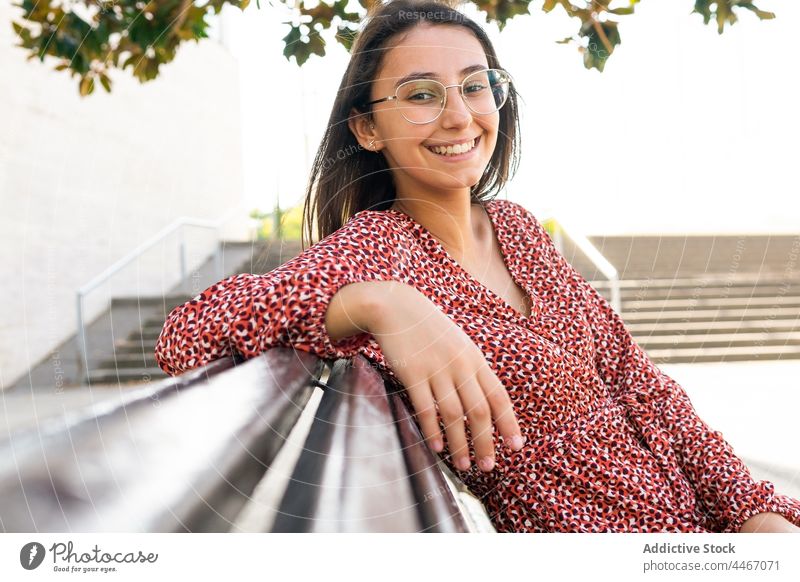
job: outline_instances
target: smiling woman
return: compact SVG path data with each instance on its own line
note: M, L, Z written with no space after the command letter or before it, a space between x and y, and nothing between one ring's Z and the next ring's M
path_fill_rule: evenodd
M654 365L603 296L564 259L537 218L521 205L494 197L510 177L518 148L517 102L511 76L503 69L484 31L467 17L436 2L399 0L376 4L355 43L309 183L306 204L308 233L314 212L321 240L265 275L240 274L221 281L171 313L156 346L157 362L172 375L235 352L249 358L275 346L290 346L331 360L362 354L381 370L412 409L428 444L485 505L498 532L692 532L795 531L800 523L800 501L777 493L769 481L755 481L727 442L698 417L683 388ZM359 145L354 155L339 157L335 153Z
M321 239L338 229L359 210L385 210L400 198L405 205L401 207L413 215L413 202L433 201L439 214L459 217L460 225L449 221L438 224L437 235L455 242L458 228L468 224L470 206L499 193L515 172L519 164L520 132L517 97L511 74L504 70L485 31L468 17L439 3L397 1L374 6L352 47L351 58L337 91L330 118L311 171L305 206L306 240ZM431 146L453 146L476 140L473 150L450 156L433 153ZM342 162L325 167L322 162L357 147L359 151ZM450 205L457 199L458 211ZM318 232L311 230L316 221Z

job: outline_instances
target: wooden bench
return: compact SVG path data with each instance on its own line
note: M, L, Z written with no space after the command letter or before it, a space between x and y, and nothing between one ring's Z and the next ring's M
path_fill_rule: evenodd
M494 530L460 483L426 445L405 404L364 357L327 362L310 353L279 347L247 361L229 357L176 377L134 389L116 406L96 405L65 425L41 425L0 444L0 527L7 532L215 532L242 531L243 515L256 531L289 532L462 532ZM300 454L292 457L284 443L295 439ZM298 422L302 415L312 420L306 434ZM271 508L259 500L264 496L279 501Z

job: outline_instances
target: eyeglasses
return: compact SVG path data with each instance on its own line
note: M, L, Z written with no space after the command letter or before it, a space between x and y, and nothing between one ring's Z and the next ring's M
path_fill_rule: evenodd
M487 69L471 73L460 84L446 86L434 79L421 79L408 81L399 85L393 95L365 103L366 106L395 99L395 105L407 121L414 124L424 124L433 122L440 116L446 104L448 87L460 87L462 98L469 109L478 115L487 115L498 111L507 101L510 85L513 81L509 73L501 69Z

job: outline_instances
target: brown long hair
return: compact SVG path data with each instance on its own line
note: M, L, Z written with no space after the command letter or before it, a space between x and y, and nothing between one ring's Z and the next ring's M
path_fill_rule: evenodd
M312 216L316 217L316 224L320 240L342 227L352 215L362 210L385 210L391 206L396 196L391 170L383 155L363 149L349 128L348 119L353 108L372 119L371 106L362 105L370 100L371 87L382 63L386 45L395 35L405 32L422 23L446 26L461 26L472 32L483 46L489 68L502 68L492 44L485 32L479 25L462 13L443 0L392 0L386 4L378 0L369 8L365 23L353 42L350 60L341 82L325 133L315 156L307 187L303 211L304 235L302 245L313 240ZM498 139L491 159L479 182L471 188L472 203L483 203L498 193L516 172L519 163L520 137L517 94L512 82L507 101L500 111ZM425 18L408 18L410 11L425 13Z

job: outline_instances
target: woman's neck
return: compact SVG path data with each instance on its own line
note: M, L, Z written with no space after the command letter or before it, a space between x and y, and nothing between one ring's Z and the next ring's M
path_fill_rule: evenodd
M437 200L433 201L416 199L412 200L398 196L391 208L407 214L433 234L456 261L463 266L475 264L485 257L487 245L491 242L491 232L487 231L484 215L485 211L481 205L471 203L471 199L453 198L446 201Z

